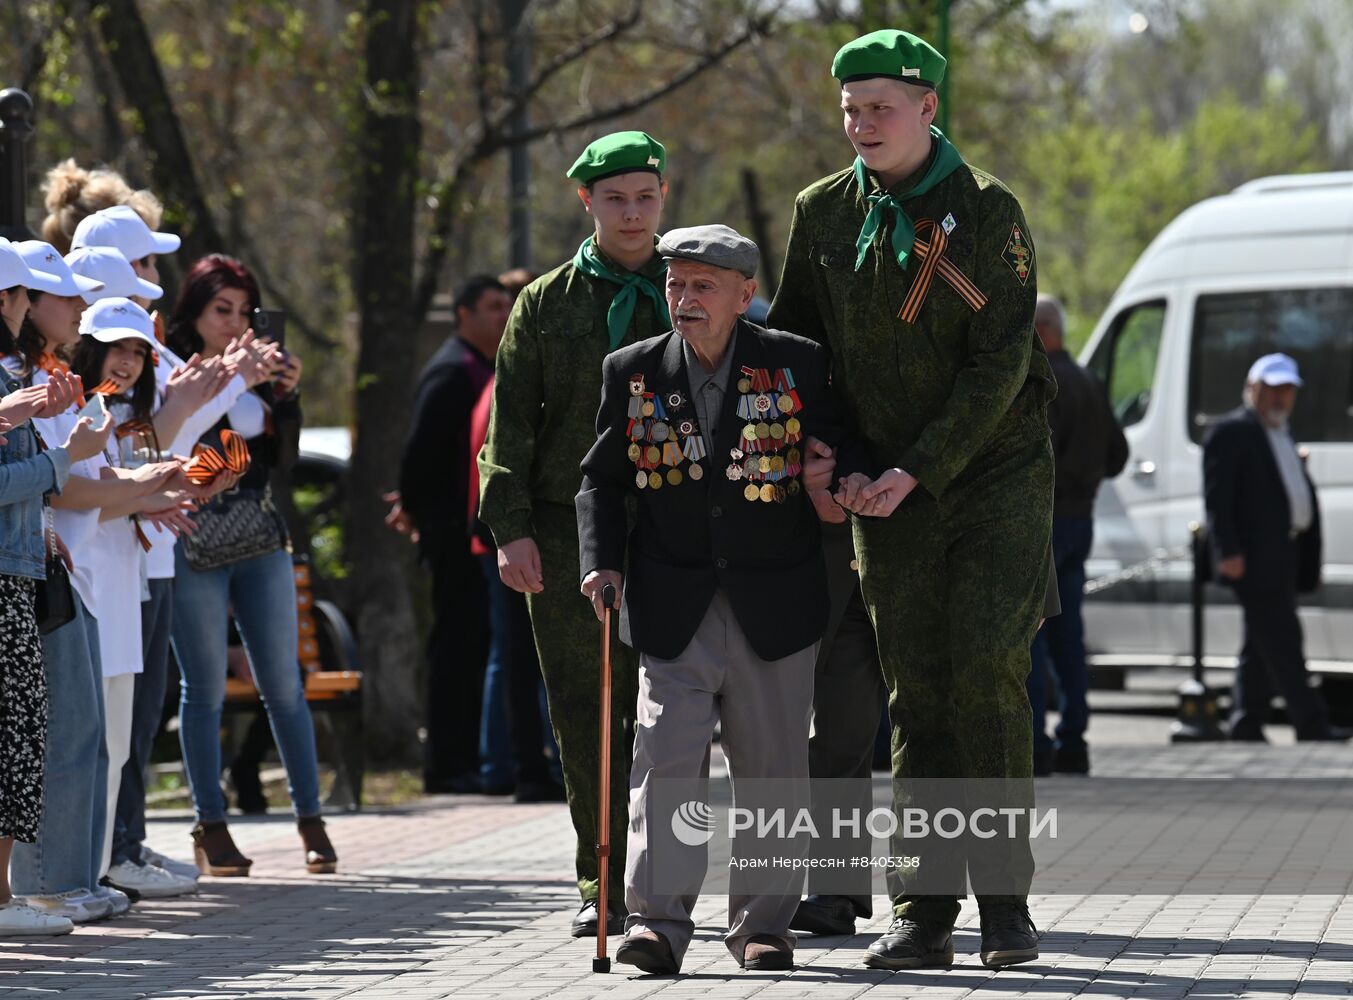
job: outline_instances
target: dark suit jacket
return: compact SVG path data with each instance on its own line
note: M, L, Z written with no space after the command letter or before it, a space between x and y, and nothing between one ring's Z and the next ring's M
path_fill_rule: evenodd
M470 534L468 488L470 461L470 428L472 411L493 372L492 363L456 335L451 337L437 350L419 377L413 415L402 458L399 481L403 507L412 517L420 533L420 550L425 559L435 562L446 556L468 555Z
M1244 587L1309 592L1319 585L1321 566L1321 527L1319 507L1313 483L1305 477L1312 494L1313 518L1311 526L1295 539L1291 537L1291 512L1288 497L1263 425L1256 414L1242 406L1222 417L1210 430L1204 442L1204 494L1214 563L1230 556L1244 555L1246 564Z
M673 332L625 348L605 358L597 440L582 463L583 483L576 500L582 576L600 568L626 572L620 636L634 648L663 659L675 658L685 649L705 615L717 587L724 588L738 621L757 655L767 660L782 658L819 640L825 629L829 605L818 519L805 491L786 492L781 503L746 499L747 480L731 480L726 472L747 421L737 415L741 369L791 369L802 406L793 414L801 420L804 439L812 435L839 449L837 474L868 470L860 455L843 441L824 350L815 342L741 321L713 451L701 461L703 476L692 477L686 462L681 483L641 489L637 485L638 468L630 455L628 404L632 377L642 375L647 389L665 397L673 391L689 398L689 381L680 336ZM626 500L637 501L637 523L627 540ZM694 405L688 402L679 419L694 419Z
M1055 462L1054 517L1091 517L1097 491L1103 479L1116 477L1125 466L1129 453L1126 438L1113 413L1103 386L1094 375L1077 364L1065 350L1054 350L1048 355L1058 386L1057 396L1047 405Z

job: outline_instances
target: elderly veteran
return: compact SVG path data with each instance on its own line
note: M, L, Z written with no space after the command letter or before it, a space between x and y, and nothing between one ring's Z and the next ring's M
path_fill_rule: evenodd
M630 787L630 821L625 900L630 913L616 959L652 973L677 971L693 934L691 911L704 876L705 849L668 841L672 817L660 804L663 783L692 783L704 791L711 737L718 722L739 806L763 791L755 779L779 778L775 804L794 813L807 805L808 741L816 646L827 621L827 585L815 508L801 482L803 439L809 434L837 446L839 434L824 351L811 341L756 326L742 318L756 292L757 246L723 225L673 230L658 245L668 264L666 295L676 330L617 352L605 360L596 442L583 461L584 480L576 501L584 591L600 617L603 587L612 583L623 594L621 638L640 652L637 724ZM789 928L802 882L801 870L786 867L745 892L735 878L729 900L728 949L744 969L791 968L795 938ZM806 839L785 838L777 855L807 856ZM627 538L626 504L637 504L637 525Z
M661 289L664 265L656 250L656 235L667 190L665 148L645 132L627 131L605 135L587 146L567 173L595 229L570 260L526 286L515 302L498 352L488 434L478 460L481 484L479 516L494 534L502 582L525 595L561 762L572 823L577 836L575 863L581 905L570 926L573 937L596 935L599 866L596 859L599 755L598 668L595 626L573 588L579 576L577 525L573 504L579 464L595 439L593 424L603 359L611 352L671 328ZM631 651L616 643L611 746L624 750L634 710L636 666ZM624 868L625 818L618 813L611 832L610 884L618 884ZM628 782L628 754L617 751L611 761L611 801L621 801ZM620 933L623 915L616 906L607 921L608 933Z
M829 346L836 387L860 438L887 471L872 484L847 475L840 501L857 516L853 521L863 596L875 628L891 702L894 784L899 788L946 785L971 793L979 779L1008 799L1032 801L1032 722L1025 684L1030 668L1030 645L1044 612L1050 561L1053 471L1046 408L1056 389L1049 362L1032 329L1036 290L1034 245L1019 202L996 178L969 165L933 123L946 60L925 41L904 31L881 30L841 47L831 68L839 86L845 133L856 153L854 164L811 185L797 196L783 276L769 320ZM968 877L978 897L982 963L995 968L1037 958L1037 934L1026 908L1034 864L1025 831L1000 841L896 843L891 855L921 855L920 868L888 873L895 922L868 950L866 965L890 969L945 965L954 959L952 932Z

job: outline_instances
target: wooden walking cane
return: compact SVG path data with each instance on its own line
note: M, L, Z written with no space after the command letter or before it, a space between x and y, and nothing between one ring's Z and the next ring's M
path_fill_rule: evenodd
M598 836L596 848L599 870L599 884L597 950L592 965L593 973L609 973L611 964L607 952L607 941L610 835L611 712L611 689L612 685L610 640L612 611L616 598L616 587L608 583L603 587L602 598L603 605L601 633L599 776Z

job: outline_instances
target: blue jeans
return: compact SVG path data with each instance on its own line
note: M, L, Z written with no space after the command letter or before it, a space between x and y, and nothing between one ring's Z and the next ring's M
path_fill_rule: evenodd
M1076 751L1084 749L1089 714L1087 697L1088 683L1082 611L1084 585L1086 581L1085 566L1093 541L1093 520L1089 517L1054 518L1052 539L1053 557L1057 572L1061 614L1048 620L1035 638L1031 651L1032 667L1027 683L1027 690L1033 711L1035 754L1045 754L1055 745L1046 733L1047 676L1050 670L1055 672L1059 693L1060 720L1056 730L1056 747Z
M514 778L509 700L509 644L512 640L504 605L508 589L499 576L496 554L478 556L486 583L490 616L490 637L489 654L485 674L480 727L480 778L483 788L490 789L512 786Z
M202 573L188 566L181 545L176 547L176 572L174 592L173 648L181 669L180 742L199 822L223 821L227 806L220 788L221 761L220 728L227 672L228 614L233 613L288 779L288 789L297 816L320 815L318 766L312 717L304 696L304 684L298 660L298 635L295 588L291 555L282 550Z
M145 773L162 716L169 671L169 647L173 605L173 579L149 579L150 598L141 604L143 659L143 673L136 675L129 757L123 768L114 822L111 864L115 866L125 861L141 864L141 849L145 836L146 801Z
M15 842L11 865L11 886L15 895L48 895L97 886L101 866L107 806L108 757L104 736L104 706L97 622L85 609L77 593L72 590L76 613L74 620L42 638L49 701L43 794L44 807L36 843Z

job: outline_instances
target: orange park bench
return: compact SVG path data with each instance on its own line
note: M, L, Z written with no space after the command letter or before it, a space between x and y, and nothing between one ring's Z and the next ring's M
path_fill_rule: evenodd
M364 765L363 709L362 702L363 674L357 667L356 643L346 619L335 603L314 599L310 566L304 556L297 556L294 562L299 639L298 650L299 668L304 675L305 695L322 738L320 750L326 742L331 748L337 777L325 805L350 810L360 810ZM227 675L225 705L226 714L237 718L261 709L260 698L252 680ZM231 726L231 747L237 746L240 738Z

